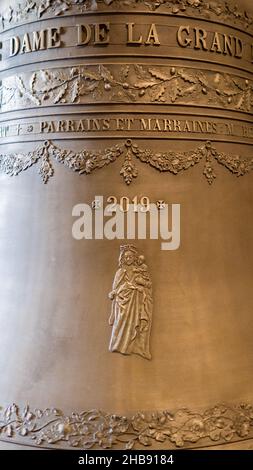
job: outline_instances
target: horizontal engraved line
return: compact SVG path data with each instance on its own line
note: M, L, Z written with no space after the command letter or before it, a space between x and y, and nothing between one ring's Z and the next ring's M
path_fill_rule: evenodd
M209 118L224 119L228 121L241 121L252 124L252 119L249 119L248 114L241 111L233 111L233 116L229 115L230 111L228 110L226 115L205 114L200 112L188 113L184 111L182 112L177 109L173 112L170 110L164 110L160 109L158 113L151 110L152 116L153 117L161 115L166 116L185 116L186 118L195 117ZM94 110L92 105L90 110L75 111L67 112L64 104L61 109L64 109L64 112L60 112L60 116L78 116L95 114L96 115L108 115L121 114L123 113L128 116L141 114L142 115L147 115L147 110L133 110L127 111L127 106L131 107L131 104L125 105L124 109L110 111L106 110ZM27 116L15 117L12 116L8 118L7 116L14 113L20 113L28 109L20 109L18 110L12 110L0 113L0 122L18 121L22 121L23 119L27 119ZM51 110L51 113L37 114L31 115L31 118L46 118L59 115L54 106L54 107L46 107L42 110ZM176 108L183 108L186 106L178 104ZM29 111L33 110L37 112L37 108L29 108ZM172 108L175 105L164 105ZM154 105L145 104L145 107L152 106ZM213 112L217 111L217 108L213 108ZM76 107L83 105L77 104ZM99 103L93 106L99 106ZM238 112L239 116L235 116ZM55 113L51 114L53 110Z
M225 442L221 443L218 442L210 444L204 444L196 446L193 445L193 447L187 447L187 449L205 449L222 447L231 445L232 444L236 444L241 443L241 444L248 441L252 441L252 445L253 443L253 437L251 436L252 437L247 437L242 439L230 441ZM224 450L226 450L225 448ZM239 448L238 450L240 450ZM243 450L242 448L241 450Z
M199 16L194 16L179 14L171 14L166 12L158 11L154 12L146 10L141 10L135 11L134 9L130 11L125 10L119 11L120 10L98 11L94 12L89 11L80 13L76 12L75 14L67 13L63 16L50 16L33 20L27 20L3 29L0 32L0 34L5 34L5 33L15 29L20 28L39 23L47 22L51 22L55 23L70 18L90 17L105 16L105 19L108 19L108 15L119 16L123 15L146 16L150 16L154 18L158 17L158 16L170 18L173 20L177 19L183 19L193 21L204 22L210 24L215 24L223 27L225 26L236 31L241 32L247 35L251 38L253 38L253 33L246 29L235 24L231 21L224 25L224 21L219 21L214 19L210 19Z
M79 103L75 104L63 104L65 105L57 104L43 107L43 110L50 110L51 108L57 110L61 109L60 114L71 114L71 112L67 113L61 111L64 107L73 108L80 106L85 106ZM18 108L13 110L5 111L0 111L0 123L1 121L1 116L5 116L7 114L20 112L35 111L39 109L35 107L28 107L26 108ZM138 102L134 104L140 105L146 107L151 106L160 107L164 107L165 105L161 103L152 104L148 103L142 103ZM94 103L95 104L89 103L88 106L96 107L101 106L106 106L117 105L117 103L112 103L111 105L105 102ZM228 110L228 112L233 113L237 113L241 115L253 115L253 112L246 112L238 110ZM199 108L200 106L196 104L196 105L177 104L178 107L194 108L195 106ZM222 109L222 107L208 106L203 106L203 109L211 109L215 111ZM104 113L110 114L115 112L106 110L102 111L94 111L95 114ZM214 115L208 114L198 114L200 116L207 117L211 117ZM225 116L227 118L236 120L236 117ZM167 113L159 110L159 114L165 114ZM131 111L132 114L136 113L141 112L139 111ZM186 109L185 116L190 116ZM50 114L44 114L40 116L47 116ZM167 104L166 106L174 106L173 104L171 105ZM93 112L93 110L86 112L88 113ZM13 117L8 119L10 120L15 119ZM143 113L146 113L147 111L140 111ZM252 123L252 119L248 121ZM124 112L128 112L125 109ZM157 114L157 110L155 113ZM23 118L16 118L21 119ZM219 118L219 116L216 117Z
M251 441L253 445L253 436L249 437L244 437L240 439L226 441L224 442L215 442L207 444L199 444L189 443L185 449L190 450L209 449L222 447L226 446L230 446L236 444L242 444ZM12 445L16 445L21 446L25 448L32 448L49 450L56 449L55 445L51 444L46 445L45 443L38 445L34 444L34 441L28 442L24 441L20 439L13 438L5 439L0 436L0 442ZM58 451L62 449L57 446ZM15 450L14 448L9 450ZM147 450L147 448L144 449Z
M75 104L71 103L69 104L63 104L65 105L58 104L47 106L43 106L43 110L56 109L64 109L64 107L73 108L80 106L85 106L78 103ZM34 111L39 109L35 107L29 107L25 108L19 108L12 110L1 111L0 116L0 122L1 120L1 116L11 113L15 113L24 111L25 112L34 110ZM137 102L134 104L140 105L146 107L151 106L158 107L171 106L175 106L174 104L170 105L170 104L155 103L155 104ZM91 103L84 105L93 107L102 106L109 106L109 109L113 105L113 106L119 103L114 103L108 104L108 102L102 102L97 103ZM234 110L232 109L227 112L233 113L237 113L245 115L253 115L253 112L246 112L238 110ZM191 105L183 104L177 104L178 107L183 107L192 108L196 107L200 108L201 106L197 104L196 105L192 104ZM203 105L203 109L212 109L216 111L224 108L219 107ZM104 111L95 111L94 112L98 113L106 113L110 114L115 112L106 110ZM207 117L213 115L205 114L199 114L200 116ZM236 119L236 117L229 116L229 119ZM131 113L137 113L141 111L131 111ZM159 110L159 114L166 113ZM186 111L184 114L188 116L189 115ZM126 106L132 105L130 103L125 105ZM61 111L60 114L66 114ZM142 111L142 113L146 113L146 111ZM94 111L87 111L90 113ZM10 120L15 118L11 117ZM49 114L45 114L44 117ZM70 112L67 114L71 114ZM126 110L123 111L126 112ZM86 113L86 111L83 112Z
M11 441L7 439L0 437L0 442L16 446L16 445L21 446L25 448L31 448L31 447L35 449L36 447L38 450L38 446L36 446L32 441L31 443L25 442L19 439L11 439ZM44 445L42 445L41 444L40 449L52 450L52 447ZM12 450L16 450L14 449L9 449Z
M186 120L191 117L193 118L197 116L204 118L211 118L219 120L223 119L227 121L236 121L245 122L253 125L252 119L242 119L241 112L239 117L227 115L204 114L200 112L198 113L190 114L182 112L176 110L175 112L161 111L153 113L152 110L152 118L161 116L175 117L180 116L184 116ZM57 114L49 114L54 117L65 116L70 116L82 118L82 116L105 115L122 115L126 117L133 115L147 115L147 117L150 117L146 110L132 111L128 112L124 110L117 111L108 109L109 110L100 110L102 111L91 110L87 111L83 110L79 112L73 112ZM23 112L21 111L11 111L4 113L0 114L0 123L22 121L23 119L27 119L27 116L4 118L6 114ZM30 117L30 119L37 118L48 118L48 113L42 114L38 114L36 113ZM176 105L179 106L184 107L184 105ZM42 108L45 109L51 109L50 107L48 108ZM248 117L247 113L244 117ZM1 115L3 117L1 120ZM213 110L216 111L216 108Z
M224 442L215 442L211 444L189 444L184 448L188 450L210 449L214 448L215 449L220 447L229 446L236 444L241 444L252 441L253 445L253 436L250 437L242 438L238 440L232 440ZM20 439L13 438L5 439L1 437L0 442L16 446L21 446L25 448L29 448L40 449L51 450L56 448L52 443L51 447L49 443L47 446L46 444L36 445L33 441L29 442L25 442ZM60 450L62 449L58 446L57 448ZM14 448L9 450L15 450Z
M227 64L213 60L198 58L199 59L194 58L164 55L154 54L156 55L150 54L151 55L141 54L128 53L122 54L117 53L103 54L99 54L94 53L83 56L89 60L94 58L94 60L101 57L101 60L117 58L123 58L134 59L144 58L148 61L150 59L167 60L177 60L201 63L210 64L214 66L219 66L230 69L239 70L252 76L253 75L252 68L240 67L234 64L227 63ZM19 64L12 66L6 66L6 68L0 67L0 74L19 68L23 68L27 66L39 65L45 62L43 58L40 60ZM56 64L61 61L68 61L77 60L83 57L79 55L72 55L68 58L57 58L47 59L46 63L50 64L52 63ZM61 65L60 68L68 67L73 65ZM87 62L79 64L81 65L92 64ZM164 66L167 64L160 64Z
M50 138L54 140L61 141L70 141L74 142L78 141L82 142L83 141L87 142L90 140L115 140L113 141L123 140L129 138L129 134L136 140L160 140L169 141L171 140L180 142L181 140L188 141L198 141L205 142L211 137L190 137L188 134L187 137L170 137L160 136L147 134L140 136L139 134L135 135L133 131L125 131L125 134L117 135L90 135L90 133L88 137L79 137L79 136L75 138L71 137L62 137L64 136L57 137L62 134L50 134ZM45 142L46 135L45 133L43 138L33 139L24 140L26 136L22 136L22 140L16 140L9 138L4 142L0 142L0 145L4 145L8 144L13 145L17 144L30 143L36 144L41 142ZM220 139L212 136L212 143L225 143L230 144L232 143L240 145L246 145L252 148L252 144L248 142L237 140Z

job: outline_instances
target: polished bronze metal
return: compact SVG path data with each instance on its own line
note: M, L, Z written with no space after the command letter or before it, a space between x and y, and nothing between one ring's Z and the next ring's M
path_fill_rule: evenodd
M1 40L0 188L1 193L0 280L0 424L0 447L24 445L49 448L184 448L215 447L245 448L246 440L253 439L252 318L253 298L251 292L253 268L252 240L253 98L253 11L251 1L238 0L238 8L233 2L198 0L131 0L124 2L117 0L0 0ZM160 251L160 240L77 240L72 237L73 206L83 202L91 205L97 195L115 199L141 200L145 196L162 210L165 203L181 204L181 246L175 251ZM117 274L117 256L122 250Z

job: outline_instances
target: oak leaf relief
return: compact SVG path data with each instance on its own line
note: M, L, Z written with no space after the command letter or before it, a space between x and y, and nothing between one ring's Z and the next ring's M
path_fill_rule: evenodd
M3 78L1 89L1 101L2 111L27 107L42 106L47 106L55 104L72 104L76 103L89 104L98 102L103 103L133 103L180 104L192 106L202 106L233 110L251 113L253 104L253 80L230 74L189 68L164 66L156 67L133 65L124 66L110 64L106 65L97 65L68 67L60 69L50 69Z

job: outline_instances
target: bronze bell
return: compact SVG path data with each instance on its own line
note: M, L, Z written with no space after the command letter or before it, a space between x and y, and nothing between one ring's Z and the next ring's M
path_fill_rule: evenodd
M251 0L238 0L238 6L223 0L128 0L102 0L58 1L0 0L1 48L0 201L1 217L0 248L0 448L10 448L155 449L195 448L252 449L253 363L253 298L251 288L253 273L252 228L253 110L253 9Z

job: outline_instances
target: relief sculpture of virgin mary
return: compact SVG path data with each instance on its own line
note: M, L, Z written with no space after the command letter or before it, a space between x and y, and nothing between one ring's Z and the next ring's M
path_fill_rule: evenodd
M134 245L125 245L120 248L119 268L116 273L113 284L113 288L108 297L113 301L109 323L112 327L112 333L109 348L110 352L118 352L126 355L137 354L146 359L151 359L150 346L150 337L152 321L152 284L144 256L140 255Z

